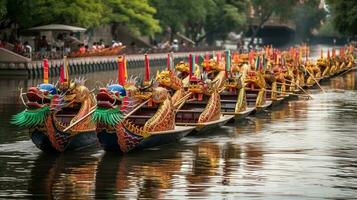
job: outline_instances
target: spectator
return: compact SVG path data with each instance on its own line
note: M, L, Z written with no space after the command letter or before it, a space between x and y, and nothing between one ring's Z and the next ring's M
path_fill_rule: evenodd
M29 54L33 53L32 52L32 48L29 44L28 41L25 41L24 46L25 52Z
M47 36L42 36L41 40L39 42L39 47L41 52L43 52L47 51L48 47L48 43L46 37Z
M79 49L79 51L82 55L83 54L86 52L86 48L85 48L84 44L82 44Z
M112 40L112 48L115 48L121 46L119 43L114 40Z
M98 45L100 49L104 49L105 47L104 40L102 39L101 38L98 44Z
M0 48L5 48L6 46L5 42L1 40L0 41Z
M92 49L95 50L97 49L97 42L94 42L92 46Z
M82 45L83 43L75 37L73 32L71 32L65 43L67 43L67 45L70 49L70 51L78 51L81 44Z
M176 39L174 39L172 45L172 50L174 51L178 51L179 47L178 40Z
M24 52L24 47L22 43L20 41L16 40L15 43L14 50L16 53L23 54Z

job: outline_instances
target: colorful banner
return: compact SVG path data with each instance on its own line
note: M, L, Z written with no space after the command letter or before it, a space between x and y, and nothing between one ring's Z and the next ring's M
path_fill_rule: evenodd
M225 53L225 73L226 77L228 76L228 72L230 72L231 64L231 55L229 50L226 50Z
M147 54L145 54L145 80L143 81L149 81L150 79L150 68L149 64L150 66L149 61L149 59Z
M43 62L43 68L44 72L43 70L44 75L43 80L44 83L48 83L49 82L48 78L49 74L49 66L48 59L44 59Z
M123 56L119 56L118 59L118 83L123 86L125 85L125 58Z

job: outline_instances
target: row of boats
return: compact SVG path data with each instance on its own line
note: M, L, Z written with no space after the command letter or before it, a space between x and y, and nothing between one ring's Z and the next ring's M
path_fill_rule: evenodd
M12 123L19 126L28 128L31 139L38 148L46 152L62 152L82 149L99 143L104 150L125 153L175 142L188 135L203 134L214 128L220 127L231 121L238 121L250 115L258 114L288 99L305 98L312 98L306 89L313 87L320 86L319 82L350 70L354 67L354 47L341 48L337 56L335 48L324 57L321 51L321 56L317 61L309 60L309 48L304 46L283 51L267 47L257 52L253 51L243 54L233 53L228 50L214 54L212 59L208 53L203 58L190 54L187 62L182 61L174 66L172 54L168 54L167 69L157 72L155 76L150 77L149 57L145 54L145 76L143 81L133 77L128 78L125 59L119 57L118 68L118 82L108 84L97 89L89 90L85 85L85 80L81 78L70 80L65 60L61 72L60 81L54 85L48 83L48 75L45 68L44 83L37 86L28 88L27 92L21 92L20 97L26 109L13 117Z

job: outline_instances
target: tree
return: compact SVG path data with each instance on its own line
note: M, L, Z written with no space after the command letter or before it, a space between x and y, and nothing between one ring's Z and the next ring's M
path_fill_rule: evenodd
M197 43L198 43L207 38L208 41L213 41L213 39L224 38L228 32L239 29L247 21L244 12L244 6L246 1L224 0L182 0L178 1L170 0L151 0L151 3L157 10L155 17L160 20L161 27L167 27L171 32L170 39L172 39L173 35L178 32L184 33L184 34Z
M201 32L207 16L211 10L213 5L214 5L212 0L182 0L178 1L172 0L150 0L151 3L157 10L155 17L160 20L161 26L165 28L169 35L169 39L171 40L174 34L178 32L184 33L192 39L195 40L196 36Z
M280 20L285 21L289 20L293 16L293 12L291 12L291 11L298 2L298 0L252 0L248 1L250 2L247 15L248 15L248 22L251 32L252 32L251 39L250 43L253 43L254 40L257 35L267 21L273 16L279 18Z
M326 13L326 12L323 7L320 7L320 0L306 0L302 3L299 3L294 9L294 15L293 19L295 23L296 27L296 32L299 37L302 38L310 37L314 28L319 28L321 24L321 21L325 19Z
M201 37L200 40L207 36L207 42L212 43L216 39L225 39L228 33L232 31L240 31L244 30L247 20L246 13L245 11L247 7L247 1L222 0L215 0L216 7L213 12L208 15L207 23L205 25L205 30L206 34Z
M152 16L156 13L156 9L150 6L147 0L104 0L106 6L109 11L107 16L107 20L111 23L118 25L123 25L127 26L132 33L136 35L139 35L143 33L146 35L153 35L153 34L161 31L161 27L159 25L159 21Z
M347 35L356 35L357 33L357 5L355 0L328 0L327 3L329 6L333 20L333 24L336 29L341 33Z
M1 9L0 13L3 13L0 19L0 28L7 28L12 24L16 24L20 26L20 28L28 28L34 26L55 23L67 24L81 26L88 28L95 27L103 24L114 23L126 25L133 33L138 34L142 33L147 34L152 34L160 31L159 22L153 18L153 14L157 11L153 7L149 6L147 0L71 0L0 0L0 5L5 5L5 8Z

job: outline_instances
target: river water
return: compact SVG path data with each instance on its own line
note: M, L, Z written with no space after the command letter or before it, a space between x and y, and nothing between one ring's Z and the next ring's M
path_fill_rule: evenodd
M43 153L35 147L29 139L27 132L9 124L10 117L24 108L18 97L18 87L26 87L37 84L40 80L33 80L5 78L0 79L0 112L0 199L117 199L128 198L181 199L185 198L214 199L234 199L240 197L247 199L356 199L357 193L357 72L350 72L322 83L325 90L325 94L317 89L311 90L313 99L308 101L302 100L291 101L255 117L251 117L236 124L229 124L222 128L213 130L205 135L184 138L180 143L164 146L122 156L106 153L98 147L78 152L59 155L49 155ZM96 80L105 81L115 78L116 72L87 74L89 87L94 88Z

